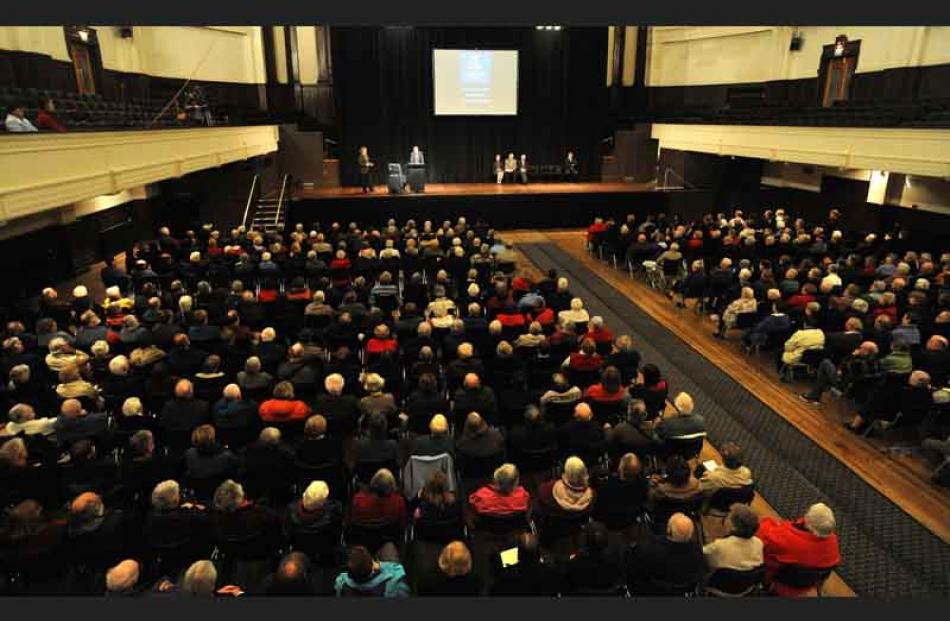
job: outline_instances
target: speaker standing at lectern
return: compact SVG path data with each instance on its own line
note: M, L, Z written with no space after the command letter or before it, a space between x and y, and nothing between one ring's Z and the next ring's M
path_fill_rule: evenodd
M360 179L363 192L365 193L373 191L370 175L371 170L374 165L368 154L368 150L366 146L359 147L358 161L360 172Z
M425 161L423 153L418 146L413 146L409 158L407 176L407 181L411 191L416 192L423 192L425 184Z

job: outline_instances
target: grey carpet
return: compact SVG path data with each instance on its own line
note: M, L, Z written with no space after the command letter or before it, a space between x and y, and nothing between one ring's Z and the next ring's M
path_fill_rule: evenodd
M823 501L835 510L842 556L839 574L858 595L876 597L933 597L950 595L950 547L780 416L749 391L695 351L677 335L654 320L603 279L554 244L521 244L517 245L537 267L546 270L553 267L570 280L571 292L583 298L592 315L602 315L615 334L628 333L633 337L644 360L658 365L670 384L672 394L683 390L691 394L699 411L706 417L710 443L719 446L728 441L738 442L744 449L747 461L755 473L757 489L767 502L784 516L800 516L814 502Z

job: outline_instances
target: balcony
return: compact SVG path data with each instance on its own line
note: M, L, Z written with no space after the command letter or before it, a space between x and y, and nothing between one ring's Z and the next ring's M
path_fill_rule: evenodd
M28 216L97 196L115 194L125 190L277 151L278 139L277 125L126 131L19 134L0 134L0 220L7 221Z

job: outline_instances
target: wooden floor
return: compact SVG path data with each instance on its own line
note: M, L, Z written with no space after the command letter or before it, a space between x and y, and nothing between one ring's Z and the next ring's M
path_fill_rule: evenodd
M299 189L294 194L295 198L308 199L335 198L361 198L370 199L382 196L416 197L423 196L480 196L550 194L585 194L639 192L655 189L654 183L607 183L603 182L583 183L555 182L553 183L506 183L502 184L486 183L426 184L424 193L420 194L407 193L396 195L388 195L385 184L377 185L372 193L363 193L360 187L346 187Z
M797 395L805 390L805 385L788 385L779 381L771 365L760 359L747 357L738 343L712 337L714 326L709 320L689 310L677 309L663 294L591 257L587 252L583 230L562 231L507 231L502 234L503 239L526 243L554 243L585 266L602 277L632 302L677 334L698 353L717 365L781 416L885 496L892 499L912 517L944 541L950 543L950 493L929 481L930 467L920 459L905 455L897 456L883 452L881 446L845 431L840 423L851 417L843 401L826 396L821 409L804 404ZM825 586L825 595L854 596L853 592L836 573ZM757 493L753 508L761 515L778 515ZM702 459L717 457L715 448L706 443ZM519 264L532 265L521 253ZM717 524L708 524L707 529L714 530Z
M806 385L788 385L779 381L773 367L762 359L747 357L739 344L734 341L716 339L711 335L715 328L709 320L689 310L677 309L663 294L591 257L587 252L583 231L567 231L516 231L503 233L503 238L517 242L549 242L557 244L586 267L598 274L642 309L677 334L698 353L717 365L777 413L885 496L894 500L903 510L944 541L950 543L950 492L929 481L929 467L916 457L891 455L881 450L881 446L846 431L840 423L850 418L841 401L826 395L822 408L806 405L798 397Z

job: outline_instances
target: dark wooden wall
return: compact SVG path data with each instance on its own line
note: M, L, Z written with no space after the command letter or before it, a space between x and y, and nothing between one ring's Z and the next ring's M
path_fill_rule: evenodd
M68 92L77 92L77 87L72 63L54 59L48 55L30 52L0 50L0 86L11 86ZM107 100L123 101L131 99L151 99L166 100L171 98L184 83L184 79L159 77L142 74L115 71L103 68L100 81L96 84L98 94ZM261 97L262 85L226 82L204 81L192 81L201 86L217 105L242 109L261 109L265 107Z

